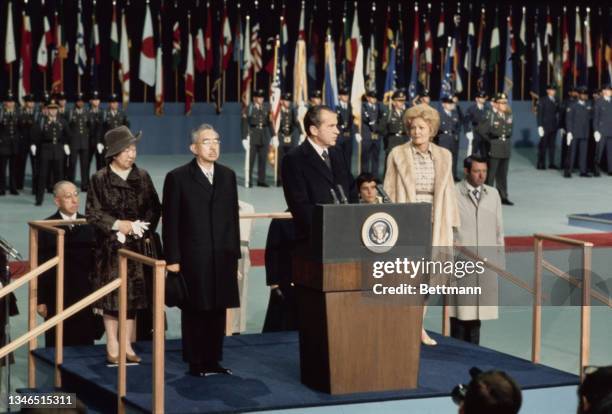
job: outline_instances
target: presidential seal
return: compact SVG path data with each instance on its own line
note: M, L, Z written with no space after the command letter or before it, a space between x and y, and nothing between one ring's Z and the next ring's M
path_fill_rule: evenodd
M398 237L398 227L397 223L393 217L387 213L379 212L368 217L363 224L361 233L362 237L362 241L366 248L375 253L384 253L392 249L396 244Z

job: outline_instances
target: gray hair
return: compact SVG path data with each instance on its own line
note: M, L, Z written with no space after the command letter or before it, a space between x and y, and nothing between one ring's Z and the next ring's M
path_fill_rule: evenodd
M59 192L62 187L66 185L71 185L75 187L76 189L76 185L70 181L66 180L61 180L56 183L53 188L53 193L55 197L58 197L59 196Z
M205 131L210 130L214 132L217 137L218 138L219 138L219 134L214 128L212 125L205 123L203 124L202 124L191 132L191 138L192 144L197 144L198 138L200 134L201 133Z

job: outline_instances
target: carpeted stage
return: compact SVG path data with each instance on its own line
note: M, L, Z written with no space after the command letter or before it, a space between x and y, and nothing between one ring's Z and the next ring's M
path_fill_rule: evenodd
M221 375L199 378L186 375L186 365L182 362L180 340L166 341L165 412L170 413L203 412L208 413L244 412L404 399L447 396L455 385L469 381L468 371L473 365L483 369L497 369L506 371L516 379L523 389L543 388L579 384L577 376L495 351L431 333L438 342L438 347L422 347L418 389L333 396L311 390L299 382L299 348L297 332L245 335L226 338L223 364L234 371L233 377ZM64 390L78 393L79 398L104 412L113 411L116 406L116 367L107 367L104 360L105 346L65 348L62 370ZM144 362L138 366L128 366L127 407L136 412L151 412L151 343L139 343L136 348ZM39 362L37 369L51 371L53 359L53 348L33 351Z

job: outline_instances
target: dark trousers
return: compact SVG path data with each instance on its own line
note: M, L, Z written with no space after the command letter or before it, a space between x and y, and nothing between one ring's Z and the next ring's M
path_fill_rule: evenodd
M83 149L79 150L73 150L70 155L68 178L69 181L75 182L77 159L80 160L81 189L86 190L88 186L89 172L89 153L87 149Z
M481 157L488 158L489 154L489 144L487 140L483 139L483 137L475 131L473 131L474 137L472 145L472 154L476 155L480 155Z
M566 163L565 170L571 173L574 165L576 161L576 157L578 157L578 161L580 174L586 174L588 171L587 159L588 145L588 138L574 138L571 142L570 147L567 152L568 152L568 157Z
M56 159L45 159L41 157L40 164L40 175L38 181L38 185L36 195L36 202L40 204L43 200L44 193L45 191L45 187L49 179L51 172L56 182L62 179L63 174L62 170L63 164L63 157Z
M373 174L377 179L379 176L379 163L381 144L379 139L364 139L361 144L362 145L361 164L361 172L369 172Z
M480 341L480 334L481 320L473 320L465 321L452 317L450 319L450 325L451 337L478 345Z
M257 156L258 166L257 183L265 183L266 179L266 174L267 150L267 146L263 145L253 145L250 147L249 162L249 175L250 179L249 181L251 185L253 184L252 179L254 167L255 159Z
M288 145L279 145L278 150L278 160L277 173L278 171L277 178L277 184L281 184L281 172L284 155L285 156L294 146L290 144Z
M459 144L458 137L453 135L443 135L438 138L438 145L449 150L452 155L452 171L453 177L456 181L458 179L457 170L458 157L459 149Z
M507 180L509 165L509 158L489 158L489 167L487 179L486 184L491 186L495 185L499 192L501 199L503 200L508 198L507 184Z
M23 189L24 185L26 164L28 153L29 152L21 151L15 155L15 178L16 188L19 190Z
M553 132L547 132L544 136L540 138L538 145L538 167L546 168L546 156L548 153L548 165L549 167L555 164L555 150L557 130Z
M95 146L91 148L90 147L89 156L89 160L88 165L91 165L93 159L95 158L95 171L99 170L105 166L105 151L103 151L101 155ZM89 167L88 170L89 172Z
M181 310L181 323L183 355L183 360L190 364L202 364L200 365L212 364L222 360L223 342L225 333L226 315L226 309L217 309L208 311L201 311Z
M39 167L38 156L33 156L29 150L26 156L30 159L31 170L32 188L32 194L35 195L38 187L39 175Z
M9 172L9 187L11 191L16 191L17 189L15 177L16 169L16 161L14 155L0 155L0 191L6 191L6 178L7 174L6 171L8 166Z
M595 171L599 171L604 152L606 153L607 167L607 171L609 174L612 173L612 137L608 137L602 136L601 140L596 146L595 167Z
M263 333L270 332L298 330L297 307L295 289L293 286L287 285L277 289L270 290L270 297L262 331Z
M337 140L336 147L341 149L347 164L349 168L349 172L351 171L353 146L352 137L349 133L348 136L341 134Z

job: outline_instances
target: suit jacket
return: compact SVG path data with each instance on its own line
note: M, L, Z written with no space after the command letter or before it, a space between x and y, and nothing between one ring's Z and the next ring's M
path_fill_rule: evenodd
M162 230L166 260L168 264L179 263L189 292L188 304L191 310L206 310L239 307L239 299L237 279L237 267L240 256L239 209L235 171L215 162L213 184L212 186L194 159L190 162L169 172L165 179L163 194L163 213Z
M70 226L59 226L65 231L64 296L64 309L80 300L92 292L91 276L94 268L94 250L96 246L95 229L89 224ZM94 339L94 315L91 307L87 307L64 322L64 345L93 345ZM48 319L56 314L56 276L55 267L40 276L38 291L38 303L47 305ZM39 241L39 264L56 255L56 241L54 235L44 232L40 232ZM55 334L54 329L46 332L46 347L54 346L55 340ZM62 220L62 216L57 212L44 220ZM77 219L85 219L84 215L77 213Z
M537 122L539 127L543 127L546 134L547 133L556 132L559 126L559 103L555 98L554 103L548 96L544 96L539 99L538 103L537 116Z
M464 246L481 257L501 268L505 268L504 237L501 200L498 192L494 187L483 185L478 202L471 193L468 183L464 180L456 184L457 199L461 224L454 232L454 241L456 245ZM498 315L497 300L498 279L499 275L487 269L482 275L477 276L471 275L457 281L458 286L481 286L483 294L481 297L471 298L470 296L454 295L450 296L450 315L461 320L476 320L497 319Z
M607 101L603 98L596 101L594 108L593 126L594 130L600 132L603 137L612 137L612 100Z
M584 102L584 104L581 104L577 101L566 108L566 129L568 133L572 132L573 138L588 138L590 131L590 124L592 113L592 107L589 101Z
M307 138L301 145L292 149L284 158L281 173L285 198L288 206L295 220L297 239L306 239L310 237L310 233L314 208L318 204L334 204L331 193L332 188L337 194L337 185L341 185L346 196L353 199L351 191L353 180L348 164L341 151L331 146L328 150L332 166L330 170L311 144Z

